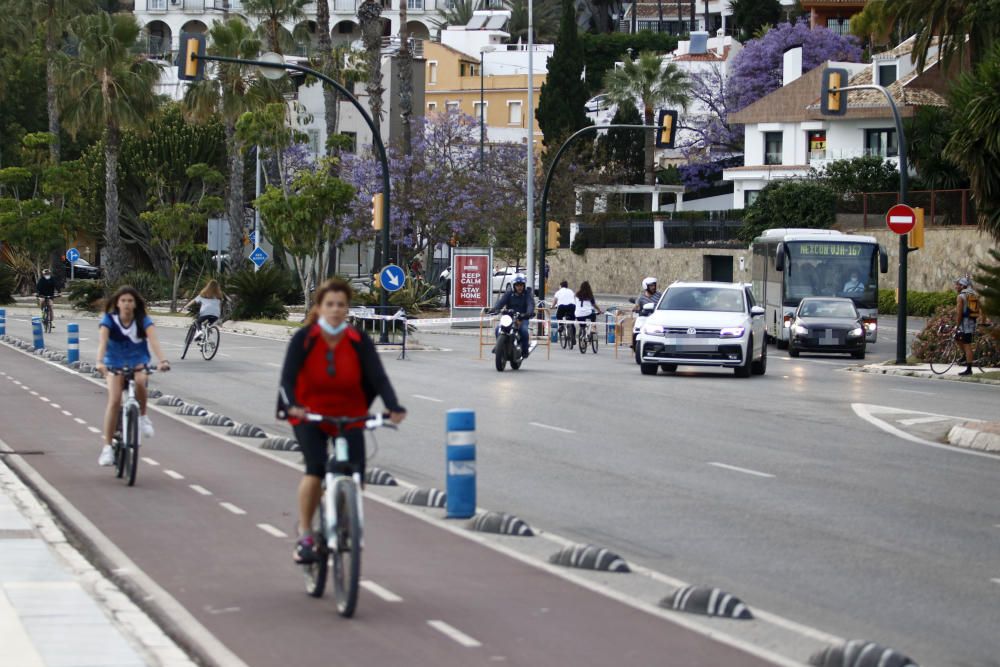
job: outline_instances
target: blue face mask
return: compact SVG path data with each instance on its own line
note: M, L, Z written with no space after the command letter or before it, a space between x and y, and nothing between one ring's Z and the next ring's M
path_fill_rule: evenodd
M346 320L335 326L330 324L324 317L319 317L318 322L322 330L328 335L335 336L343 332L346 328L348 326Z

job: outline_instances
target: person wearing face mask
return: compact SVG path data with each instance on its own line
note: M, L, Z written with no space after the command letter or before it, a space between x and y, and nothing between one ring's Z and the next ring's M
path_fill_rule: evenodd
M376 396L380 396L395 425L405 419L406 411L399 403L370 336L347 323L352 291L350 284L338 279L331 279L319 287L314 294L314 304L303 327L289 341L281 374L277 416L290 422L305 460L305 474L298 487L299 535L293 557L297 564L315 563L317 542L312 532L312 520L321 498L323 477L326 471L328 441L338 433L336 425L302 421L308 412L332 416L359 416L361 421L368 413ZM363 429L345 429L351 465L364 476L365 452Z

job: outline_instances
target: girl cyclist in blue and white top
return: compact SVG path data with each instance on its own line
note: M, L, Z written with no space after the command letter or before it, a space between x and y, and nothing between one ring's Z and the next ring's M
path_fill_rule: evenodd
M99 465L106 466L114 465L114 458L111 444L117 425L117 420L121 407L121 398L124 378L120 375L108 374L108 369L133 368L143 368L142 372L135 372L136 395L140 405L140 427L144 438L153 437L154 429L147 415L147 376L144 369L151 361L149 350L150 346L159 361L159 371L169 370L169 363L164 357L153 322L147 314L145 302L137 290L129 286L122 286L108 300L103 317L99 325L99 339L96 369L107 378L108 401L104 418L104 443L99 459Z

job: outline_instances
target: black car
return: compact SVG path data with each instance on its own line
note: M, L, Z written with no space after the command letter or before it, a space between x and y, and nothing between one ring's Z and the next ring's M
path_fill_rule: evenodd
M798 357L801 351L832 353L850 353L854 358L863 359L866 353L865 329L862 320L851 299L843 298L821 298L811 297L802 299L796 311L791 327L788 351L791 357Z
M76 279L96 279L100 278L101 272L101 268L92 265L84 259L80 258L73 263L73 277ZM64 268L67 280L70 276L70 263L64 259Z

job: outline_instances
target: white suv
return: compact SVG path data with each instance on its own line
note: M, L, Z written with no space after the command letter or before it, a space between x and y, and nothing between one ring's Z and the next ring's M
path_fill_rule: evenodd
M763 375L766 371L765 310L755 304L748 285L729 283L701 282L676 282L669 286L648 318L637 338L637 357L643 375L655 375L659 367L668 372L675 372L678 365L720 366L733 368L737 377Z

